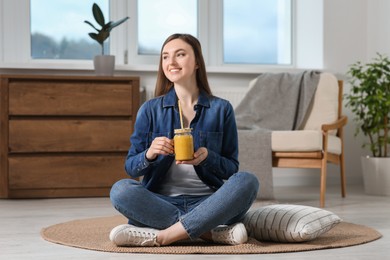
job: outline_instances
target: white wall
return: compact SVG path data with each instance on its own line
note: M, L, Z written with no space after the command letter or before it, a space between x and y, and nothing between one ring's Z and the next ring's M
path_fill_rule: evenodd
M345 75L348 70L349 65L359 60L365 61L367 56L367 3L372 1L358 0L326 0L324 7L325 11L324 20L325 31L324 44L324 69L335 73L339 79L344 80L344 93L349 91L348 80ZM360 160L360 156L367 153L361 149L361 137L357 138L354 137L355 127L350 110L344 107L344 112L348 117L349 121L345 131L345 160L347 180L347 184L362 184L362 179ZM329 173L333 175L332 183L339 183L338 174L333 174L336 167L332 167Z
M388 55L390 54L390 19L388 18L389 14L390 6L390 1L386 0L376 0L374 1L368 1L367 8L367 14L368 18L367 25L367 57L370 59L375 56L377 52L384 53Z

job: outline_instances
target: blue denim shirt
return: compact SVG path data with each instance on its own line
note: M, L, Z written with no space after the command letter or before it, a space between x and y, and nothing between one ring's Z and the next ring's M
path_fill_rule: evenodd
M190 125L193 130L194 147L195 151L200 147L206 147L208 150L208 157L199 165L194 167L196 172L201 180L211 188L215 190L222 186L224 180L228 179L232 175L238 171L238 138L233 106L227 101L218 97L210 96L201 91L197 103L194 107L196 114ZM131 144L125 164L125 170L132 177L138 177L143 176L142 183L146 188L152 191L156 191L159 184L166 174L174 159L174 155L170 155L166 156L160 155L153 161L147 160L145 155L154 138L160 136L164 136L172 139L174 136L174 129L180 128L180 118L178 110L176 93L173 86L166 95L152 99L144 103L140 108L138 112L133 133L130 139Z

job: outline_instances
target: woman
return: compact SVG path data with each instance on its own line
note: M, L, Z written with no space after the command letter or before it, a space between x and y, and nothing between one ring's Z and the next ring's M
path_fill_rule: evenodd
M139 110L131 140L131 144L125 165L126 172L132 177L142 177L142 183L132 179L121 180L114 184L111 190L110 197L115 208L127 218L129 223L115 227L110 234L110 238L117 246L164 246L180 240L200 238L217 243L228 244L239 244L247 242L247 233L243 224L239 222L253 203L260 185L253 174L238 171L238 138L233 108L228 101L212 96L208 82L200 42L194 37L187 34L173 34L165 41L162 47L157 81L154 98L144 103ZM178 99L180 101L184 126L191 128L194 140L194 159L189 161L175 161L173 136L174 130L181 128L180 117L178 109Z

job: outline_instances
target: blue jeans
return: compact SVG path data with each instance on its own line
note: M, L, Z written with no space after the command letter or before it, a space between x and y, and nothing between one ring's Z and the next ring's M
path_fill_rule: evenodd
M197 238L204 233L209 231L219 225L229 225L240 221L251 206L256 197L259 187L259 183L257 179L253 174L245 172L238 172L230 177L215 193L205 196L197 196L185 195L172 197L154 193L148 190L137 181L130 179L124 179L117 182L113 185L110 194L110 198L114 207L129 220L129 224L141 227L150 227L160 230L165 229L180 221L191 239Z

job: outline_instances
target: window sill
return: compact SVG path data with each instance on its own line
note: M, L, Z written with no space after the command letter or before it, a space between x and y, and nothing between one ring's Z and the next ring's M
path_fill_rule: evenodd
M25 63L17 63L0 64L0 72L3 70L28 70L51 71L57 70L68 71L93 71L93 65L92 61L81 61L76 63L70 60L69 62L65 61L61 61L61 63L54 61L44 61ZM244 65L225 65L221 66L207 66L206 69L207 73L214 74L257 74L265 72L271 72L275 73L280 72L297 72L307 70L304 68L297 68L290 66ZM131 72L157 72L159 66L155 65L116 65L115 70L122 73Z

